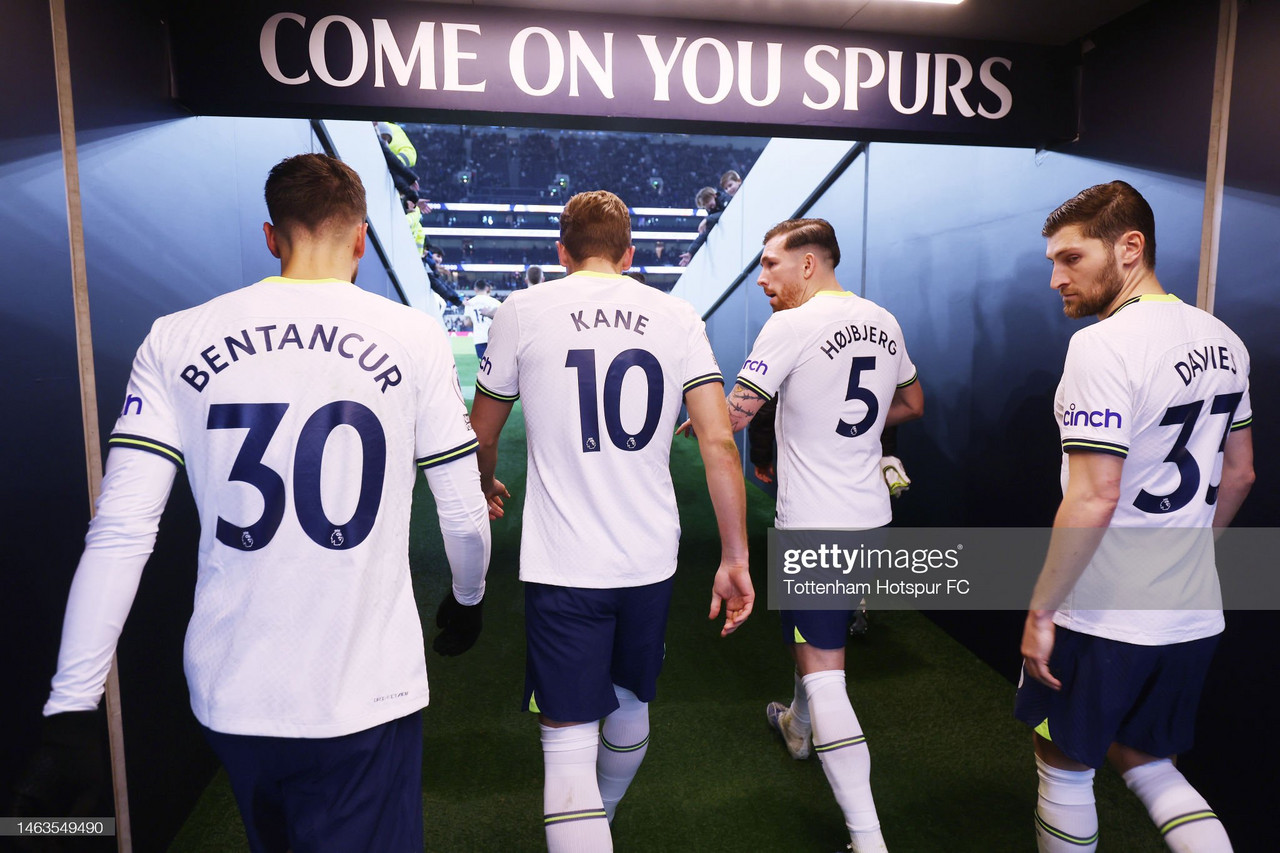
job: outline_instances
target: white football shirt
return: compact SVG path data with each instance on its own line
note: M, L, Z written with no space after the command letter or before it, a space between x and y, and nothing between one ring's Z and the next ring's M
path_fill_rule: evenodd
M637 586L661 581L674 573L680 527L669 464L671 442L685 391L703 384L723 381L700 318L690 304L621 275L581 272L512 294L495 316L488 349L477 376L477 391L502 401L521 400L527 433L528 466L521 546L521 580L591 589Z
M135 448L157 454L186 469L201 519L196 592L183 654L193 710L199 722L221 733L291 737L328 737L360 731L420 709L428 698L422 631L407 566L410 506L416 471L473 453L476 446L447 341L437 324L424 314L338 280L302 281L274 277L156 321L135 358L124 409L108 441L113 448Z
M488 343L492 318L481 311L496 310L502 303L486 293L474 295L466 302L466 311L472 321L473 331L473 342L477 344Z
M1155 536L1107 537L1057 614L1054 622L1076 631L1138 644L1153 645L1187 641L1217 634L1224 628L1218 582L1210 537L1185 536L1179 531L1205 531L1212 527L1223 446L1228 432L1251 425L1248 352L1239 338L1221 321L1171 295L1144 295L1125 302L1108 318L1073 334L1054 404L1063 449L1062 486L1067 489L1069 452L1104 452L1124 458L1119 499L1110 527L1169 531ZM1174 609L1073 609L1073 601L1093 608L1107 595L1120 602L1143 601Z
M779 459L776 525L780 528L866 529L883 526L891 520L890 496L882 478L880 438L895 391L916 381L916 370L907 353L899 323L886 309L849 291L820 291L802 305L772 314L761 330L736 381L770 399L779 393L776 432Z

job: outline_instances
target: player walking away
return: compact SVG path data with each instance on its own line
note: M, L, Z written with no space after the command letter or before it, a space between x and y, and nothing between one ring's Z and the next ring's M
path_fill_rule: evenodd
M765 403L777 396L778 485L776 523L777 528L866 529L883 526L891 520L890 496L881 473L881 434L884 428L922 416L924 397L896 319L885 309L842 288L834 275L841 253L831 224L820 219L795 219L782 222L765 235L759 282L775 312L765 323L728 399L733 430L745 428ZM801 760L816 750L849 829L852 850L863 853L886 850L870 789L870 751L845 687L845 647L854 609L835 611L782 611L783 630L796 664L794 699L789 707L775 701L766 708L767 720L782 736L791 755Z
M521 397L528 438L528 478L519 574L525 585L527 652L525 703L539 717L545 770L544 826L551 853L599 853L613 849L609 821L646 753L649 735L648 711L664 656L664 633L677 556L679 521L669 468L670 438L683 401L704 437L701 452L723 547L713 586L710 619L727 607L722 637L734 631L750 614L755 594L748 571L743 477L723 398L723 382L700 319L689 304L622 275L633 258L628 207L614 194L598 191L575 195L563 210L558 254L569 275L552 283L512 294L495 315L487 358L478 375L472 418L480 443L478 458L492 517L501 516L506 489L494 476L499 435L515 400Z
M1107 757L1142 801L1171 850L1215 853L1232 849L1222 824L1171 761L1192 744L1196 710L1208 665L1224 623L1212 551L1149 549L1141 559L1116 559L1102 538L1106 528L1193 529L1223 528L1230 523L1253 483L1248 353L1239 338L1222 322L1164 292L1155 275L1154 215L1146 200L1128 184L1117 181L1088 188L1050 214L1043 229L1053 270L1050 287L1060 292L1068 318L1099 317L1102 321L1073 334L1054 404L1062 442L1064 498L1056 514L1049 552L1033 596L1022 639L1023 675L1016 701L1016 717L1032 727L1040 784L1035 826L1040 851L1094 851L1098 825L1092 785L1095 770ZM1187 600L1179 610L1086 609L1073 605L1080 592L1102 581L1154 592L1171 581ZM1201 609L1205 590L1216 609ZM1192 369L1195 353L1210 354Z
M156 321L135 358L123 411L111 435L102 491L70 593L56 675L47 705L45 746L21 788L31 808L58 814L48 797L76 771L75 744L96 741L92 718L178 467L185 467L201 518L196 591L183 655L193 710L228 773L253 851L316 850L422 851L421 710L429 701L422 634L407 562L410 505L416 469L423 469L435 496L453 576L452 590L441 608L436 649L446 654L464 652L478 635L490 540L470 428L447 339L428 316L352 286L366 243L364 188L355 172L334 158L308 153L277 163L266 181L266 247L281 261L281 274Z
M502 303L491 296L491 284L484 279L476 283L474 295L466 301L465 310L472 322L473 332L473 340L478 359L483 359L487 348L492 319L497 309Z

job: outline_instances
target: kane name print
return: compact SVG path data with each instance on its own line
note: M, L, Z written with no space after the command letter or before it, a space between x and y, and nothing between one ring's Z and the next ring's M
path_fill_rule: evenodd
M351 331L343 332L338 326L317 323L304 334L297 323L288 323L283 329L277 324L258 326L224 336L221 343L214 343L199 350L202 364L192 363L181 368L180 378L198 392L203 392L212 378L244 358L292 349L328 353L354 361L363 370L372 374L372 381L380 384L382 394L402 381L402 373L396 364L387 365L390 356L375 342L369 341L360 333Z
M590 308L569 313L575 332L599 328L620 328L643 336L646 325L650 322L648 317L637 312L614 309L596 308L593 314Z

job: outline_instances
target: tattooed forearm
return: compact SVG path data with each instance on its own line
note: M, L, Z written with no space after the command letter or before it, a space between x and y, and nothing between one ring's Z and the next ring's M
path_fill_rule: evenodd
M767 398L737 382L727 398L727 402L732 426L735 432L746 427L765 402Z

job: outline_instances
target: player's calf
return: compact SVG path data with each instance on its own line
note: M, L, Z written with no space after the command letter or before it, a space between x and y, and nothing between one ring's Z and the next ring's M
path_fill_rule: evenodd
M1140 798L1163 837L1165 842L1174 853L1230 853L1232 847L1224 827L1203 797L1190 784L1169 759L1162 759L1128 769L1123 775L1126 785Z

